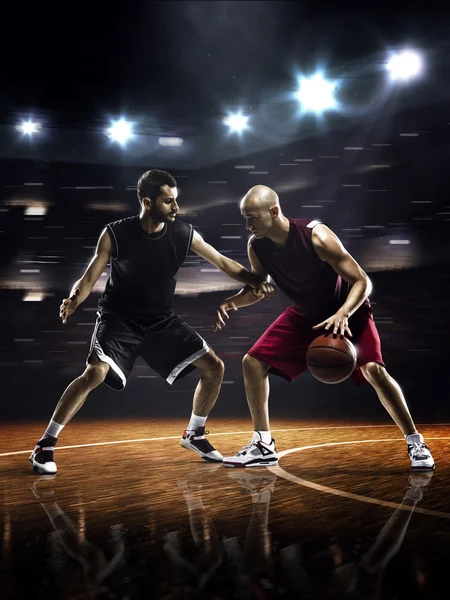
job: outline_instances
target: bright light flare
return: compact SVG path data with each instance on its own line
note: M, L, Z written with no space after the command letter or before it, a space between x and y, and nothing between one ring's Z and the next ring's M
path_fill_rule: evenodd
M387 68L393 80L407 81L417 76L422 72L423 64L421 56L417 52L406 50L394 55L390 58L387 64Z
M133 136L131 123L123 119L118 120L120 121L114 121L111 125L106 131L106 135L111 139L121 144L124 144Z
M23 121L20 124L16 125L16 129L20 132L25 135L31 135L38 132L41 128L42 127L41 123L35 122L30 120L28 121Z
M295 96L301 104L304 111L309 111L319 113L336 107L336 100L334 95L336 83L323 78L322 74L319 73L309 78L300 77L299 82L299 88Z
M241 114L241 113L229 114L224 120L223 119L224 124L228 126L230 132L235 132L240 133L249 128L249 117Z

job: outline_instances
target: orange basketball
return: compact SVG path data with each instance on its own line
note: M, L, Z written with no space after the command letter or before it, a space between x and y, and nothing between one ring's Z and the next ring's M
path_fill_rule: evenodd
M327 384L334 384L342 382L351 375L356 365L356 351L354 345L346 338L342 339L338 336L334 338L332 334L324 334L314 339L307 349L306 358L306 362L309 370L314 377L320 381Z

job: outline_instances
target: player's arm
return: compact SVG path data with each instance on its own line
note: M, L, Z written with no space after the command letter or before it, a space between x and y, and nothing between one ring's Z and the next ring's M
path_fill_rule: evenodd
M231 278L248 285L253 288L262 292L265 297L269 298L273 293L271 286L255 273L250 272L243 266L239 263L221 254L212 246L204 241L202 237L198 232L194 231L193 239L191 246L191 250L206 260Z
M348 328L348 319L362 304L372 291L372 285L368 276L356 261L347 251L337 236L324 224L317 224L312 231L312 240L313 246L320 259L329 263L336 272L343 279L350 284L351 288L346 300L337 313L325 321L313 327L318 328L325 326L327 330L333 328L333 333L339 333L343 336L345 331L351 334Z
M109 234L105 228L100 236L97 244L95 253L82 277L74 284L68 298L63 299L60 309L60 314L63 324L66 324L67 319L76 309L90 294L95 284L105 269L112 255L112 242Z
M224 319L229 319L228 311L252 305L256 303L264 297L263 293L256 290L250 286L247 285L233 296L228 298L222 303L217 311L216 318L216 322L214 332L223 328L226 324ZM249 260L251 265L252 272L262 279L267 280L268 276L258 259L252 247L250 239L247 247ZM274 294L275 289L271 286Z
M264 297L264 294L255 290L250 286L247 285L238 292L238 293L231 297L226 299L225 302L230 302L234 304L236 308L246 307L256 303ZM268 276L258 259L252 247L250 239L247 246L248 255L252 272L263 280L267 280ZM275 290L272 285L273 290L273 294Z

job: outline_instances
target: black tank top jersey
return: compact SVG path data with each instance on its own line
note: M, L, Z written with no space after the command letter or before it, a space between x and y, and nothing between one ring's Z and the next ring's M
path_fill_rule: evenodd
M113 310L142 322L149 322L171 311L176 284L175 275L184 261L191 245L193 234L193 226L177 219L171 223L165 223L162 231L152 234L146 233L141 226L139 216L134 216L110 223L106 227L112 241L112 254L110 275L104 292L99 302L100 307Z

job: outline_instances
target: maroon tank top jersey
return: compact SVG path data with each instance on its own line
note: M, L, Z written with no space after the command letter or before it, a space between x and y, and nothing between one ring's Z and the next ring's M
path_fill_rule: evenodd
M290 226L287 242L283 248L278 248L272 240L265 238L251 240L252 247L260 263L276 284L293 302L296 309L305 318L319 321L332 315L341 307L347 297L349 290L349 286L334 270L328 263L321 260L313 247L312 238L312 229L320 222L300 219L289 218ZM362 313L366 314L372 312L370 303L367 298L362 306L353 314Z

